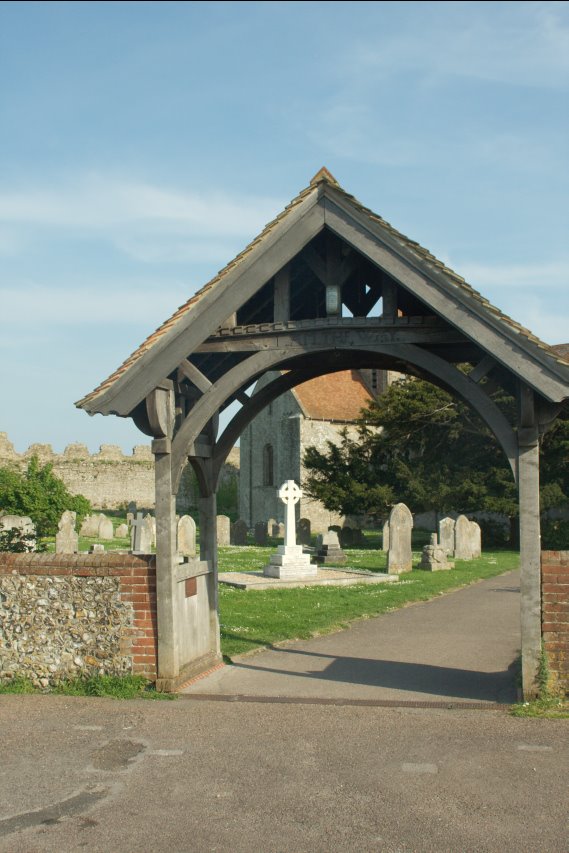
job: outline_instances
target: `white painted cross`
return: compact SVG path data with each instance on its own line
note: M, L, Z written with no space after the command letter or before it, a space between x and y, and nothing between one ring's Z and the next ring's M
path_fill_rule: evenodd
M284 543L285 547L296 545L295 505L301 499L302 491L293 480L287 480L280 488L278 492L278 497L282 500L286 507L285 530L285 538Z

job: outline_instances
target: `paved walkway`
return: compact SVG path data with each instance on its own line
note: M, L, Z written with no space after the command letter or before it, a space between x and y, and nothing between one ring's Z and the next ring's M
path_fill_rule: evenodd
M301 698L314 701L421 703L427 702L508 703L517 700L513 664L520 650L519 601L519 572L515 571L476 584L425 603L421 603L371 619L357 622L347 630L306 641L300 641L238 658L234 666L226 666L186 687L183 693L220 698L225 696Z

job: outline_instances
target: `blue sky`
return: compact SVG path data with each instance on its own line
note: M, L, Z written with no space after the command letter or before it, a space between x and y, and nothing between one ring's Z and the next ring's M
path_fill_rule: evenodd
M568 160L569 2L467 2L55 3L2 2L0 8L0 425L21 452L32 442L51 442L57 452L74 440L96 449L102 443L117 443L127 449L146 440L127 419L85 415L72 404L110 374L141 341L246 244L325 164L347 190L445 261L500 308L550 343L569 342Z

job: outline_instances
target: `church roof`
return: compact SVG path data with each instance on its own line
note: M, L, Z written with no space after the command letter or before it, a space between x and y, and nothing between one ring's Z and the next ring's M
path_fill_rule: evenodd
M361 415L361 410L369 404L370 394L358 372L354 370L345 370L317 377L294 387L292 391L298 402L306 419L348 422L354 421Z
M427 291L423 287L417 295L509 369L551 400L567 397L568 363L562 356L532 333L500 311L456 273L419 244L405 236L343 189L327 169L323 168L274 220L238 255L212 279L192 296L136 349L108 378L75 405L92 413L129 415L137 404L209 336L253 293L265 282L256 280L265 270L269 279L279 267L291 260L286 253L294 250L295 229L304 223L304 234L316 234L325 227L333 227L341 220L348 223L343 232L356 235L365 232L364 240L378 240L427 282ZM304 245L299 235L298 253ZM484 329L484 342L479 336Z

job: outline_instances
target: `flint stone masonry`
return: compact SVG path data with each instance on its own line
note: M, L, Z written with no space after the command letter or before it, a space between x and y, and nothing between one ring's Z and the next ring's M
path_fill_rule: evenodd
M542 636L543 644L548 660L551 677L551 688L561 694L569 694L569 551L543 551L541 555L542 603Z
M393 507L389 519L389 541L390 545L387 560L387 570L389 574L397 574L412 571L412 564L411 532L413 527L413 516L405 504L399 503Z
M111 553L73 555L0 553L0 682L7 682L15 676L29 677L36 686L47 688L65 678L93 674L117 675L134 672L153 680L156 674L156 611L154 558Z

